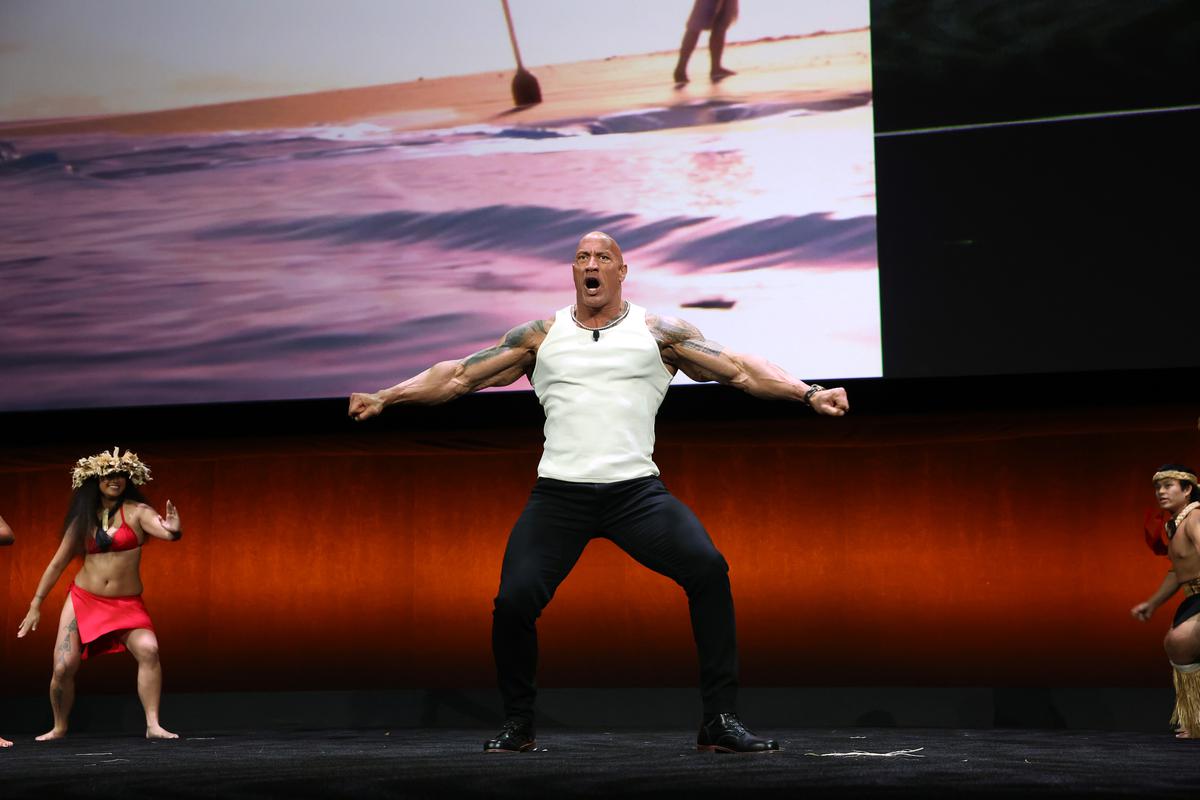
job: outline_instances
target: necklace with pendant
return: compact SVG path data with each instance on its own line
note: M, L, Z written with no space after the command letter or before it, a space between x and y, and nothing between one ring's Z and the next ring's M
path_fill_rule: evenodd
M619 324L628 315L630 308L628 301L624 301L621 313L611 321L605 325L594 328L584 325L578 318L576 314L577 310L577 306L573 305L571 311L572 318L577 327L592 332L593 341L598 341L600 332L611 328Z
M95 536L97 546L100 551L107 551L111 546L114 539L108 530L110 519L116 515L111 513L116 510L117 505L111 509L102 507L100 510L100 523Z

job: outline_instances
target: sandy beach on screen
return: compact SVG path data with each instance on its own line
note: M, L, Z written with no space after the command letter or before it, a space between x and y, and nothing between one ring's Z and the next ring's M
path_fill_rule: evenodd
M799 96L812 102L870 92L870 35L867 29L729 44L724 62L738 73L715 85L707 77L708 53L698 48L690 64L691 82L679 88L670 80L677 53L671 51L565 64L528 67L541 85L543 103L515 110L510 90L514 71L494 72L123 115L0 124L0 135L7 137L101 133L150 135L344 126L367 121L395 132L476 124L536 125L544 122L700 101L752 97L757 101L794 100Z

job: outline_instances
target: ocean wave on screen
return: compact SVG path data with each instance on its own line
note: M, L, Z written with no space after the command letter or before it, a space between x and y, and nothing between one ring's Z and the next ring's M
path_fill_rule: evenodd
M108 134L89 134L58 138L37 137L5 144L5 158L0 160L0 178L21 175L61 174L65 168L74 176L105 180L124 180L300 160L340 158L385 151L400 159L552 152L562 150L608 148L621 145L604 141L607 136L650 134L733 123L839 112L870 104L870 93L854 93L822 100L748 103L718 100L697 101L670 106L628 110L605 115L567 118L531 125L474 124L398 132L373 122L262 132L230 131L217 133L158 136L128 136Z
M845 111L868 105L871 101L871 93L854 93L836 97L807 101L745 103L719 100L697 101L670 106L628 110L605 115L560 119L527 126L505 126L490 124L474 124L410 134L406 141L404 137L397 143L426 148L410 157L501 154L508 152L536 152L613 146L593 140L611 135L650 134L743 122L787 118Z
M208 228L195 233L198 239L317 240L344 247L369 242L393 242L397 244L433 243L442 248L472 251L511 250L556 261L574 248L581 230L604 230L621 242L626 252L654 245L685 228L701 228L683 243L665 244L658 258L686 271L737 271L775 266L876 263L876 218L872 215L841 219L825 212L752 221L715 221L712 217L677 216L653 220L626 213L600 213L582 209L559 209L550 207L493 205L471 209L437 212L399 210L359 215L328 215L286 220L259 219Z
M693 239L667 252L673 262L686 264L694 271L737 271L794 265L859 264L873 267L877 263L876 216L859 216L846 219L837 219L828 214L809 214L801 216L784 216L749 222Z
M133 337L115 335L102 320L94 330L76 325L76 336L41 339L17 351L0 350L0 367L22 379L0 394L0 411L55 408L258 400L338 396L424 369L431 361L458 356L495 341L512 322L493 312L432 314L399 320L374 320L366 330L362 320L336 320L323 325L261 324L242 317L217 326L163 332L164 342L153 343ZM96 357L80 358L79 339L103 343L89 352ZM364 377L376 364L380 375ZM121 371L114 375L112 363L121 363Z
M425 212L400 210L359 215L325 215L289 220L267 219L251 220L204 229L195 234L199 240L246 238L258 240L323 240L336 245L353 245L365 242L394 242L398 244L436 242L439 246L471 251L491 251L509 248L535 256L556 260L573 251L581 230L604 229L620 241L627 250L653 243L671 232L707 221L709 217L677 217L648 221L630 213L598 213L583 209L562 209L539 206L492 205L478 208L441 212Z
M292 159L354 154L390 146L385 144L365 145L359 140L334 141L308 135L221 133L147 137L116 136L108 134L65 137L60 140L35 138L13 146L14 155L0 163L0 177L59 175L66 169L76 178L111 181L288 161Z
M858 107L870 102L870 94L855 94L817 101L743 103L713 100L682 104L666 107L620 112L588 120L563 122L565 126L583 126L588 133L595 135L657 131L721 124L788 115L824 113Z

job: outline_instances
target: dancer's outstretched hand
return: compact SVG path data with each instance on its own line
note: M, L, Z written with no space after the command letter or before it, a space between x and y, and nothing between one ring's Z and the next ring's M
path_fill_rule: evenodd
M31 631L36 631L40 618L40 609L31 608L27 613L25 617L18 627L17 638L23 638Z
M177 509L168 498L166 505L166 515L159 517L159 522L165 530L173 534L178 534L181 530L181 521Z

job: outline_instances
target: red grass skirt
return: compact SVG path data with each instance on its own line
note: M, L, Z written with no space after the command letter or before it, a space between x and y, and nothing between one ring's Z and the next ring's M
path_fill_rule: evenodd
M153 625L140 595L117 597L104 597L93 594L73 583L69 587L82 646L82 658L125 651L126 647L121 640L122 635L129 630L143 628L153 631Z

